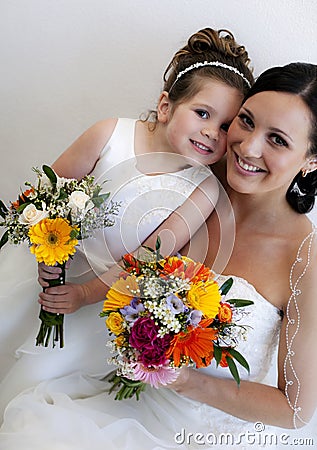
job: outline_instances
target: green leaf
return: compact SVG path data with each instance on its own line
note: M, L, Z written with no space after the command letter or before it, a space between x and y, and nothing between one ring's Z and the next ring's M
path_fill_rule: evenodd
M2 236L0 242L0 250L8 241L8 230L6 230Z
M110 194L111 193L104 193L106 194L101 194L97 196L92 197L91 200L93 203L95 207L100 208L101 205L109 198Z
M160 253L161 241L161 240L159 236L157 236L155 248L156 250L156 261L158 261L164 258L163 257Z
M250 368L248 363L244 357L238 351L234 349L230 349L228 350L230 354L230 355L238 361L248 372L248 373L250 372Z
M243 307L248 306L254 304L254 302L250 300L242 299L230 299L225 301L228 303L233 304L235 305L233 306L239 307Z
M228 364L229 369L233 377L237 383L239 386L240 384L240 378L236 365L234 361L231 357L227 356L226 355L226 360Z
M98 197L102 188L102 186L98 185L94 188L92 197ZM108 194L109 196L109 193Z
M55 186L57 182L57 177L55 173L52 168L46 165L42 165L43 171L47 176L51 182L53 186Z
M222 295L226 295L230 289L233 283L233 280L234 279L230 278L220 287L220 290Z
M79 234L79 231L75 229L72 229L70 233L70 239L77 239Z
M150 253L154 253L153 247L152 249L151 247L144 245L142 245L142 249L143 248L150 252Z
M0 214L4 219L7 213L8 213L8 209L7 208L3 202L3 201L0 200Z
M214 355L217 365L218 366L221 360L222 356L222 351L221 347L214 345Z
M62 200L67 198L68 196L68 195L65 190L66 189L61 188L59 193L59 197L58 200Z
M31 202L29 201L27 202L26 202L18 206L17 211L19 213L21 213L26 207L27 206L31 204Z

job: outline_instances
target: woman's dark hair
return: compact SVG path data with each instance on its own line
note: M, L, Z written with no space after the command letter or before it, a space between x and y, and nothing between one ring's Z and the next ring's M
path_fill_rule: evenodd
M317 65L306 63L297 62L280 67L274 67L267 70L260 75L247 94L244 101L256 94L265 91L273 91L289 93L299 96L307 106L311 113L311 120L310 143L307 156L317 155ZM317 191L317 170L309 173L304 177L301 172L297 174L288 189L286 196L288 202L296 212L304 214L309 212L313 208Z

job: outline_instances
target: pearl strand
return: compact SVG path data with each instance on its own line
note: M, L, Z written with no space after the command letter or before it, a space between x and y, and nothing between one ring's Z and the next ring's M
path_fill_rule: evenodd
M285 388L285 394L289 405L294 412L293 419L294 428L297 428L296 419L305 424L307 423L298 415L302 408L298 404L301 385L296 371L292 362L292 357L296 354L292 349L294 340L299 331L300 325L300 313L297 298L301 293L301 289L297 289L299 283L306 273L310 263L311 251L313 240L317 230L313 224L311 233L303 240L298 250L296 258L291 268L289 281L290 283L291 294L287 304L286 313L287 318L286 331L286 339L287 353L284 362L284 378L286 383ZM297 264L303 261L302 257L300 255L302 251L303 247L307 240L309 240L306 265L293 285L293 276L294 270ZM289 395L288 388L294 384L294 380L288 379L287 372L287 363L289 364L291 372L290 376L293 376L297 384L297 388L294 403L292 403ZM291 318L290 311L291 303L295 307L296 319ZM296 328L292 337L290 339L290 326L296 324Z

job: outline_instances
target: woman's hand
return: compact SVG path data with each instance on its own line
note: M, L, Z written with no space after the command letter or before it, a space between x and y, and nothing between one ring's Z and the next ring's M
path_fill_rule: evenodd
M175 381L171 383L166 384L164 387L174 390L177 392L181 391L182 389L187 383L189 379L190 373L193 370L185 366L179 369L177 369L178 371L178 375Z
M72 313L76 311L86 304L86 292L85 285L71 283L67 283L63 285L53 287L49 287L44 290L46 291L39 294L39 302L44 310L53 313L67 314ZM55 273L50 275L56 275L56 271Z

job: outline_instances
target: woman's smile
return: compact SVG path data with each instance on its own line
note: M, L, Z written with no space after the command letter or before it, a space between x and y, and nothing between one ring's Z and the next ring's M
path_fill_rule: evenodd
M258 173L261 173L266 172L266 171L257 166L254 165L246 161L238 155L235 152L234 154L236 159L237 165L239 169L242 169L241 173L247 172L248 175L254 175Z

